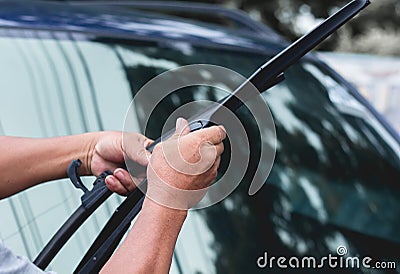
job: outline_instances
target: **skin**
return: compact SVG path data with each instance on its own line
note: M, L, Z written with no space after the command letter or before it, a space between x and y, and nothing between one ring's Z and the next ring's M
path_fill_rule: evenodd
M176 190L192 190L205 189L215 180L223 148L222 142L226 135L224 128L220 126L214 127L191 133L186 120L180 119L177 123L175 135L162 144L156 146L147 169L147 176L149 183L148 189L141 214L127 238L103 268L101 273L168 273L171 263L174 248L178 235L187 215L188 206L178 209L166 206L170 201L169 197L177 197L174 192L166 191L164 187L171 187ZM214 157L202 157L202 160L212 166L204 172L196 175L187 174L188 166L179 162L169 161L168 157L164 152L177 147L179 153L175 153L173 159L181 158L186 163L198 163L202 154L208 151L215 151ZM187 201L187 205L193 205L206 193L202 190L199 194L192 196L182 198Z
M153 142L143 135L132 133L124 136L124 143L120 132L99 132L51 138L28 138L0 136L0 167L2 171L2 179L0 183L0 198L4 198L41 183L66 177L66 170L71 160L79 158L82 162L80 169L81 175L98 175L107 169L114 174L106 177L106 183L109 189L120 194L125 195L134 189L139 181L146 175L148 179L148 189L140 215L125 240L102 269L100 273L169 273L173 252L178 235L187 215L187 210L203 197L208 187L215 179L223 148L222 142L226 135L223 127L216 126L190 133L186 120L178 118L175 135L155 148L152 155L144 148ZM139 174L134 177L121 167L124 162L124 156L147 169L145 174ZM201 190L192 195L181 195L187 190ZM199 164L200 172L193 172L194 164Z

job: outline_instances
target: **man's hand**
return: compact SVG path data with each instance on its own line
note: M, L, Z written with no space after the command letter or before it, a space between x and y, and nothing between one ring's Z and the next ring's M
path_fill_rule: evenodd
M82 134L49 138L29 138L6 136L0 136L0 167L3 171L0 183L0 199L7 197L27 188L41 183L67 177L66 171L72 159L79 159L83 162L80 169L81 175L98 175L107 170L114 173L106 178L106 183L109 189L120 194L126 194L136 188L132 178L127 171L121 168L124 163L124 155L137 164L145 167L148 162L148 153L144 148L153 142L142 135L134 133L125 133L110 131L92 132ZM145 176L145 172L141 174L135 172L135 176ZM124 149L123 143L129 149ZM24 172L20 172L23 166ZM124 136L124 142L121 141Z
M90 173L97 176L106 170L113 172L113 175L107 176L105 181L108 188L112 191L122 195L126 195L135 189L136 185L145 177L145 172L138 174L134 174L135 177L131 177L127 170L120 168L124 162L124 156L126 156L132 161L143 167L147 166L150 153L145 148L153 142L141 134L133 133L128 133L124 134L124 141L125 147L129 146L129 151L125 151L123 144L121 132L110 132L101 132L91 149L88 157Z
M193 132L192 133L186 120L181 118L177 120L175 133L171 138L164 142L155 146L147 171L148 186L147 197L160 204L172 208L186 210L198 203L206 193L207 189L217 176L217 171L220 161L220 157L224 149L222 141L226 138L226 132L222 126L215 126Z
M206 190L216 177L221 155L224 149L222 141L226 136L224 128L220 126L216 126L193 132L190 131L186 120L178 118L175 135L158 145L154 149L147 170L148 187L141 213L125 240L102 269L102 273L169 273L175 243L182 225L187 215L187 209L197 203L204 195ZM137 263L125 263L132 262L133 257Z

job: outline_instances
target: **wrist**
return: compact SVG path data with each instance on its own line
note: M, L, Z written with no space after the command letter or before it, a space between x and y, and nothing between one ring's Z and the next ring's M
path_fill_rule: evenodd
M148 211L152 214L156 216L157 215L167 217L171 217L180 219L185 220L188 212L188 210L184 209L177 209L168 207L160 204L147 197L145 197L142 208L142 212L144 212Z
M96 146L101 136L102 132L91 132L89 133L85 133L81 135L83 147L80 152L77 153L77 158L81 160L82 161L82 165L80 169L80 174L84 176L87 175L93 175L92 168L92 160L95 152Z

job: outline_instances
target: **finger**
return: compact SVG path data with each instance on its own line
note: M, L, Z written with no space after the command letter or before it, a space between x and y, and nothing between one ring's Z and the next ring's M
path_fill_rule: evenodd
M147 166L151 156L151 153L145 148L148 146L143 146L142 148L138 149L136 153L136 157L132 157L134 158L132 160L143 166Z
M112 175L108 175L105 180L106 185L108 188L110 190L121 195L127 195L129 192L116 177Z
M221 143L220 143L216 145L215 146L216 151L218 156L220 156L224 151L224 145L222 141Z
M211 127L192 132L191 135L200 137L203 141L209 142L215 145L221 143L226 137L226 132L223 126L213 126Z
M189 134L190 132L190 128L187 120L183 118L178 118L176 121L176 127L175 134L174 132L175 137L183 136Z
M135 134L127 133L129 134L124 134L123 147L123 149L128 158L134 162L138 163L138 164L143 166L147 166L151 153L145 149L152 141L143 135L139 134Z
M132 192L136 187L136 185L132 178L127 170L120 168L119 168L114 171L114 175L119 181L123 186L124 188L130 192Z
M221 161L221 157L217 157L212 167L211 168L213 171L214 169L216 173L217 172Z
M223 142L220 143L216 145L212 145L210 142L205 142L201 144L200 151L200 155L202 160L211 164L215 162L215 159L220 156L223 152L224 150L224 146Z
M214 182L218 174L218 169L220 164L221 158L222 157L217 157L214 163L207 172L210 179L210 185Z
M96 168L92 168L92 172L94 176L98 176L103 172L106 170L108 170L112 172L116 169L121 167L121 165L114 162L104 160L98 161L97 161L91 164L96 166Z

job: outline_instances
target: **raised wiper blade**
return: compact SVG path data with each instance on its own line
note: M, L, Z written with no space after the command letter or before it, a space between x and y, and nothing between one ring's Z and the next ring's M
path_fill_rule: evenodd
M354 0L328 18L307 34L302 37L271 59L260 68L231 94L221 100L219 105L207 109L203 112L189 119L191 130L195 130L209 126L211 121L216 121L210 118L216 115L222 107L228 108L233 111L243 104L243 100L238 100L238 95L241 98L247 98L246 94L241 94L245 86L250 83L262 92L264 88L268 88L277 83L282 79L282 75L287 68L296 62L327 37L353 17L370 3L368 0ZM126 232L135 216L139 213L144 199L144 193L138 189L147 185L147 180L144 180L139 187L132 192L128 196L104 227L97 238L73 273L97 273L109 258L120 240ZM152 151L155 145L171 135L172 130L156 140L147 150Z
M223 115L219 116L219 110L226 108L234 111L244 103L241 99L248 99L248 95L244 93L246 85L252 84L261 92L268 89L282 80L284 71L306 54L318 44L353 17L370 3L368 0L354 0L348 4L324 21L311 31L286 48L262 66L255 72L231 94L223 99L215 106L211 107L189 119L191 130L196 130L209 126L211 121L223 124ZM133 220L140 210L145 196L137 187L124 201L114 213L85 255L76 269L74 273L97 273L108 259ZM63 225L42 251L34 263L44 270L66 242L96 208L110 196L111 192L106 189L104 176L99 178L92 190L88 191L79 184L73 183L78 187L86 191L82 204ZM152 151L155 145L170 135L172 130L158 139L146 149ZM146 186L146 179L141 185Z

